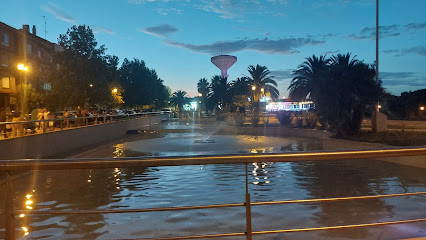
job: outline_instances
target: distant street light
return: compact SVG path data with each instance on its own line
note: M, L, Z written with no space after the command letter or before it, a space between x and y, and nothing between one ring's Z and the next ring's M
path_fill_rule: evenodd
M263 93L264 92L264 88L261 88L261 92Z
M114 93L117 93L118 91L117 87L116 89L115 87L113 90Z
M252 90L255 91L256 90L256 86L252 86Z
M420 111L424 111L425 109L424 105L423 107L422 105L420 108Z
M27 94L25 89L23 85L24 83L26 88L27 83L26 74L27 70L28 72L28 67L23 64L18 64L17 67L18 69L21 73L20 81L21 91L21 111L24 115L25 114L27 110L26 108L27 106L26 102ZM24 74L24 81L22 81L22 71Z
M89 84L90 87L93 87L93 84Z
M201 93L199 93L199 97L202 97L204 95Z

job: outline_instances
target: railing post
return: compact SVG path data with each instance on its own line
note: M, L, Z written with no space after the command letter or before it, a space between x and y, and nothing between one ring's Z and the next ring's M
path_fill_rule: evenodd
M251 204L250 195L248 189L248 163L246 163L245 166L245 175L246 177L245 182L246 188L245 197L246 215L246 232L247 240L252 240L252 233L251 214Z
M6 171L6 185L5 206L5 240L15 240L15 220L14 216L13 197L13 189L11 175L12 175L11 171Z

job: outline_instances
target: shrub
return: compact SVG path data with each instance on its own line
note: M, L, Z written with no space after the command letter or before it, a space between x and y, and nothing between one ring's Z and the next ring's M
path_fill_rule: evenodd
M318 119L317 115L314 112L310 111L309 112L305 112L303 115L304 118L306 123L306 127L309 128L313 128L317 127Z
M280 110L279 112L278 110L277 117L281 125L287 125L291 124L293 118L292 113L288 111Z

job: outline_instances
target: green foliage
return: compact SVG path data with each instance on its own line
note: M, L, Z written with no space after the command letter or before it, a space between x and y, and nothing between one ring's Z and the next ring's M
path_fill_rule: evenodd
M157 109L166 106L170 96L169 89L163 84L163 80L159 78L155 70L148 68L145 64L145 62L136 58L130 61L126 58L119 70L119 82L121 86L123 86L124 91L123 93L124 105L129 108L132 108L143 105L149 105L154 104Z
M181 90L177 90L179 91L174 92L170 100L171 105L174 106L178 108L179 113L181 113L183 109L183 104L184 106L187 102L186 92Z
M368 106L376 103L384 90L380 87L381 83L376 81L374 66L366 64L361 61L357 60L350 53L343 55L339 54L328 59L323 56L309 58L293 72L293 78L289 88L290 95L298 99L306 98L309 94L316 106L316 113L323 124L326 121L330 126L330 130L334 131L336 135L342 137L357 134L360 130L362 119Z
M68 29L66 34L61 34L58 40L60 45L64 47L64 51L56 53L53 60L58 69L54 71L48 76L48 80L51 84L52 90L46 95L46 99L53 107L61 109L68 107L101 105L99 106L109 106L113 100L111 93L110 84L118 81L117 65L119 59L115 56L104 55L106 49L103 45L97 48L97 43L94 37L92 30L84 25L79 26L74 26L70 29Z
M307 129L308 128L312 128L312 129L317 127L318 122L318 118L316 114L313 111L303 112L303 118L305 121Z
M279 121L281 125L287 125L291 124L293 117L292 113L289 111L279 110L281 111L278 111L277 115L278 121Z

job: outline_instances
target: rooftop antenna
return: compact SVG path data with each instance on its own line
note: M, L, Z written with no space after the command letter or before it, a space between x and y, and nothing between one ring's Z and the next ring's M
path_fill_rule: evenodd
M46 17L45 16L41 16L44 20L44 25L45 39L47 39L47 34L46 21Z

